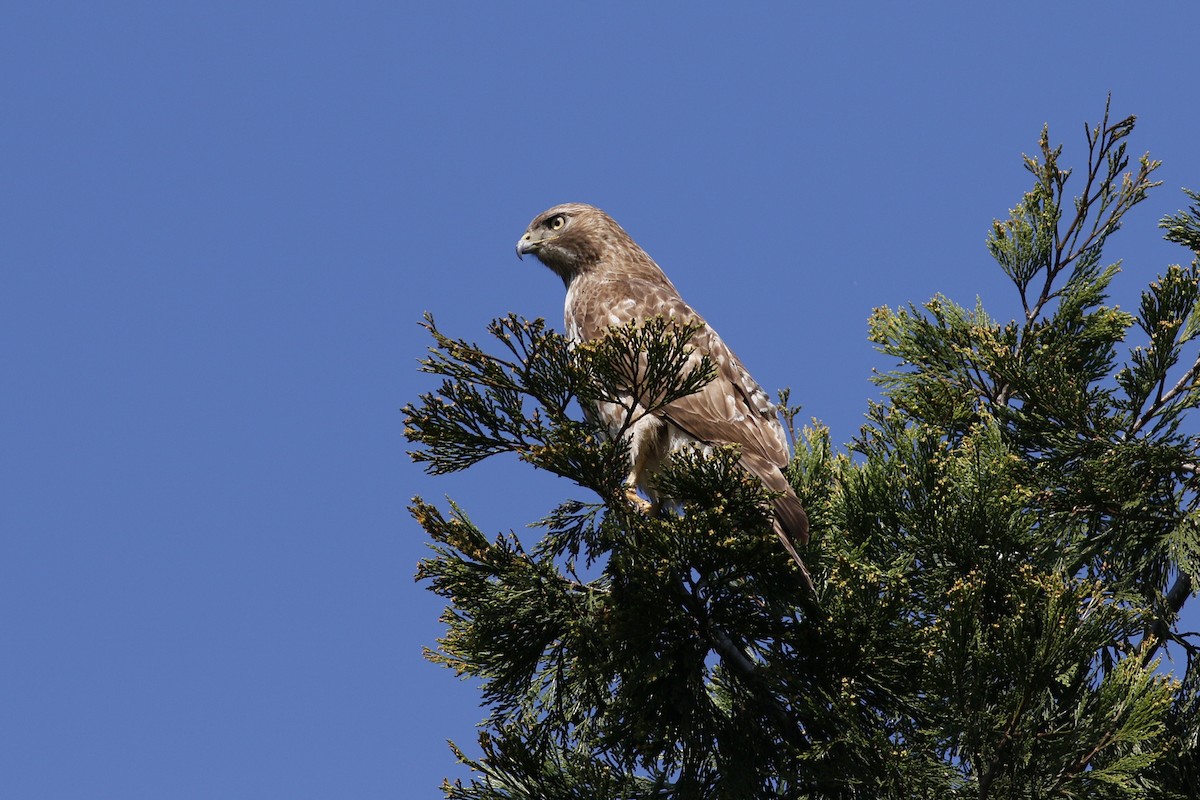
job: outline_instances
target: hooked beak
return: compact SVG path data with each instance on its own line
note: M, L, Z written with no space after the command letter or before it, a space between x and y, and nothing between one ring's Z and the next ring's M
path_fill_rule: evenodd
M532 233L526 232L518 242L516 246L516 252L519 259L523 259L523 254L535 253L539 244L532 239Z

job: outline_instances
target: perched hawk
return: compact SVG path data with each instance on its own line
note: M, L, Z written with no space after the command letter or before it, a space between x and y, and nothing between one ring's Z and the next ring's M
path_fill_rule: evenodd
M652 478L659 465L684 446L734 443L741 446L741 465L778 496L774 501L774 530L807 579L807 572L791 541L808 541L808 520L803 508L782 472L790 457L785 432L767 395L714 330L683 299L662 270L607 213L586 204L570 203L553 207L534 218L516 246L518 257L531 253L562 278L566 287L565 322L568 337L579 343L603 337L611 326L643 321L659 316L702 326L689 341L697 357L707 355L716 367L716 378L697 393L682 398L637 421L628 432L632 465L626 486L631 499L638 503L636 487L657 501ZM599 414L614 432L626 420L623 409L600 405Z

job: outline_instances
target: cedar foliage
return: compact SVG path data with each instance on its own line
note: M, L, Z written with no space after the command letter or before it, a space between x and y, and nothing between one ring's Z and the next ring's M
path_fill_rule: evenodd
M1198 439L1188 421L1200 395L1200 195L1188 192L1191 207L1160 221L1166 237L1193 252L1190 266L1172 265L1144 289L1136 315L1105 304L1119 265L1104 263L1104 244L1151 188L1158 163L1143 155L1131 168L1126 146L1135 118L1110 121L1107 107L1101 124L1085 128L1088 153L1083 175L1076 180L1043 128L1036 155L1024 158L1034 183L1005 219L994 222L986 247L1016 288L1024 318L1002 323L939 295L922 306L875 310L869 337L897 366L876 378L885 395L844 453L818 423L798 431L789 477L812 519L812 541L802 551L817 586L810 596L772 534L763 488L738 469L732 448L678 458L658 479L683 512L641 515L623 498L626 446L587 422L580 410L600 401L627 402L612 388L639 381L630 393L654 408L696 390L712 377L708 363L677 379L691 332L655 320L615 331L603 342L574 347L543 323L510 316L493 322L489 347L446 336L426 317L433 344L421 367L442 384L404 409L413 457L437 475L504 453L577 483L581 491L538 522L539 537L488 536L453 502L443 510L416 497L410 509L433 543L416 576L446 600L446 634L427 658L480 681L488 716L480 728L478 760L451 746L476 777L442 786L456 800L535 798L1192 798L1200 781L1200 687L1196 635L1179 629L1178 616L1200 577ZM797 414L780 398L789 427Z

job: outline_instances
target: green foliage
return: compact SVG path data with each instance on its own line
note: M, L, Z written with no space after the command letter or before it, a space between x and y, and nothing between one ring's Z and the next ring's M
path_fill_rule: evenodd
M1089 155L1079 196L1067 194L1069 171L1043 130L1038 156L1024 159L1034 186L988 236L987 248L1016 288L1023 318L1002 323L940 295L924 305L874 311L869 336L897 366L876 378L886 393L845 453L819 424L796 429L797 409L780 400L797 449L788 476L809 513L813 538L802 552L817 586L811 595L773 536L764 488L739 468L734 448L683 454L658 475L659 488L678 508L647 517L624 497L627 445L586 420L597 402L625 408L627 428L641 412L694 392L713 376L711 363L688 360L691 331L656 319L618 329L601 342L574 346L540 323L509 317L492 324L493 350L445 336L427 319L434 344L422 367L443 383L404 410L414 457L435 474L468 468L483 458L506 453L572 481L584 492L542 518L536 540L485 534L453 503L446 512L417 498L411 510L433 544L417 575L446 600L446 632L428 658L480 681L486 707L477 760L454 748L477 777L443 787L450 798L1185 798L1200 780L1200 682L1195 635L1179 630L1178 615L1200 577L1199 442L1187 420L1200 401L1200 201L1161 222L1167 237L1198 254L1187 267L1171 266L1145 289L1135 315L1106 304L1120 265L1104 263L1103 244L1151 187L1157 163L1143 156L1131 172L1125 148L1135 120L1109 121L1085 129Z

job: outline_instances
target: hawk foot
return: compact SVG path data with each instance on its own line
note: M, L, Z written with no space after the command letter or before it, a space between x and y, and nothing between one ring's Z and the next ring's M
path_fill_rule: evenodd
M635 486L626 486L625 493L627 499L636 509L645 514L652 514L654 511L654 504L646 500L639 495Z

